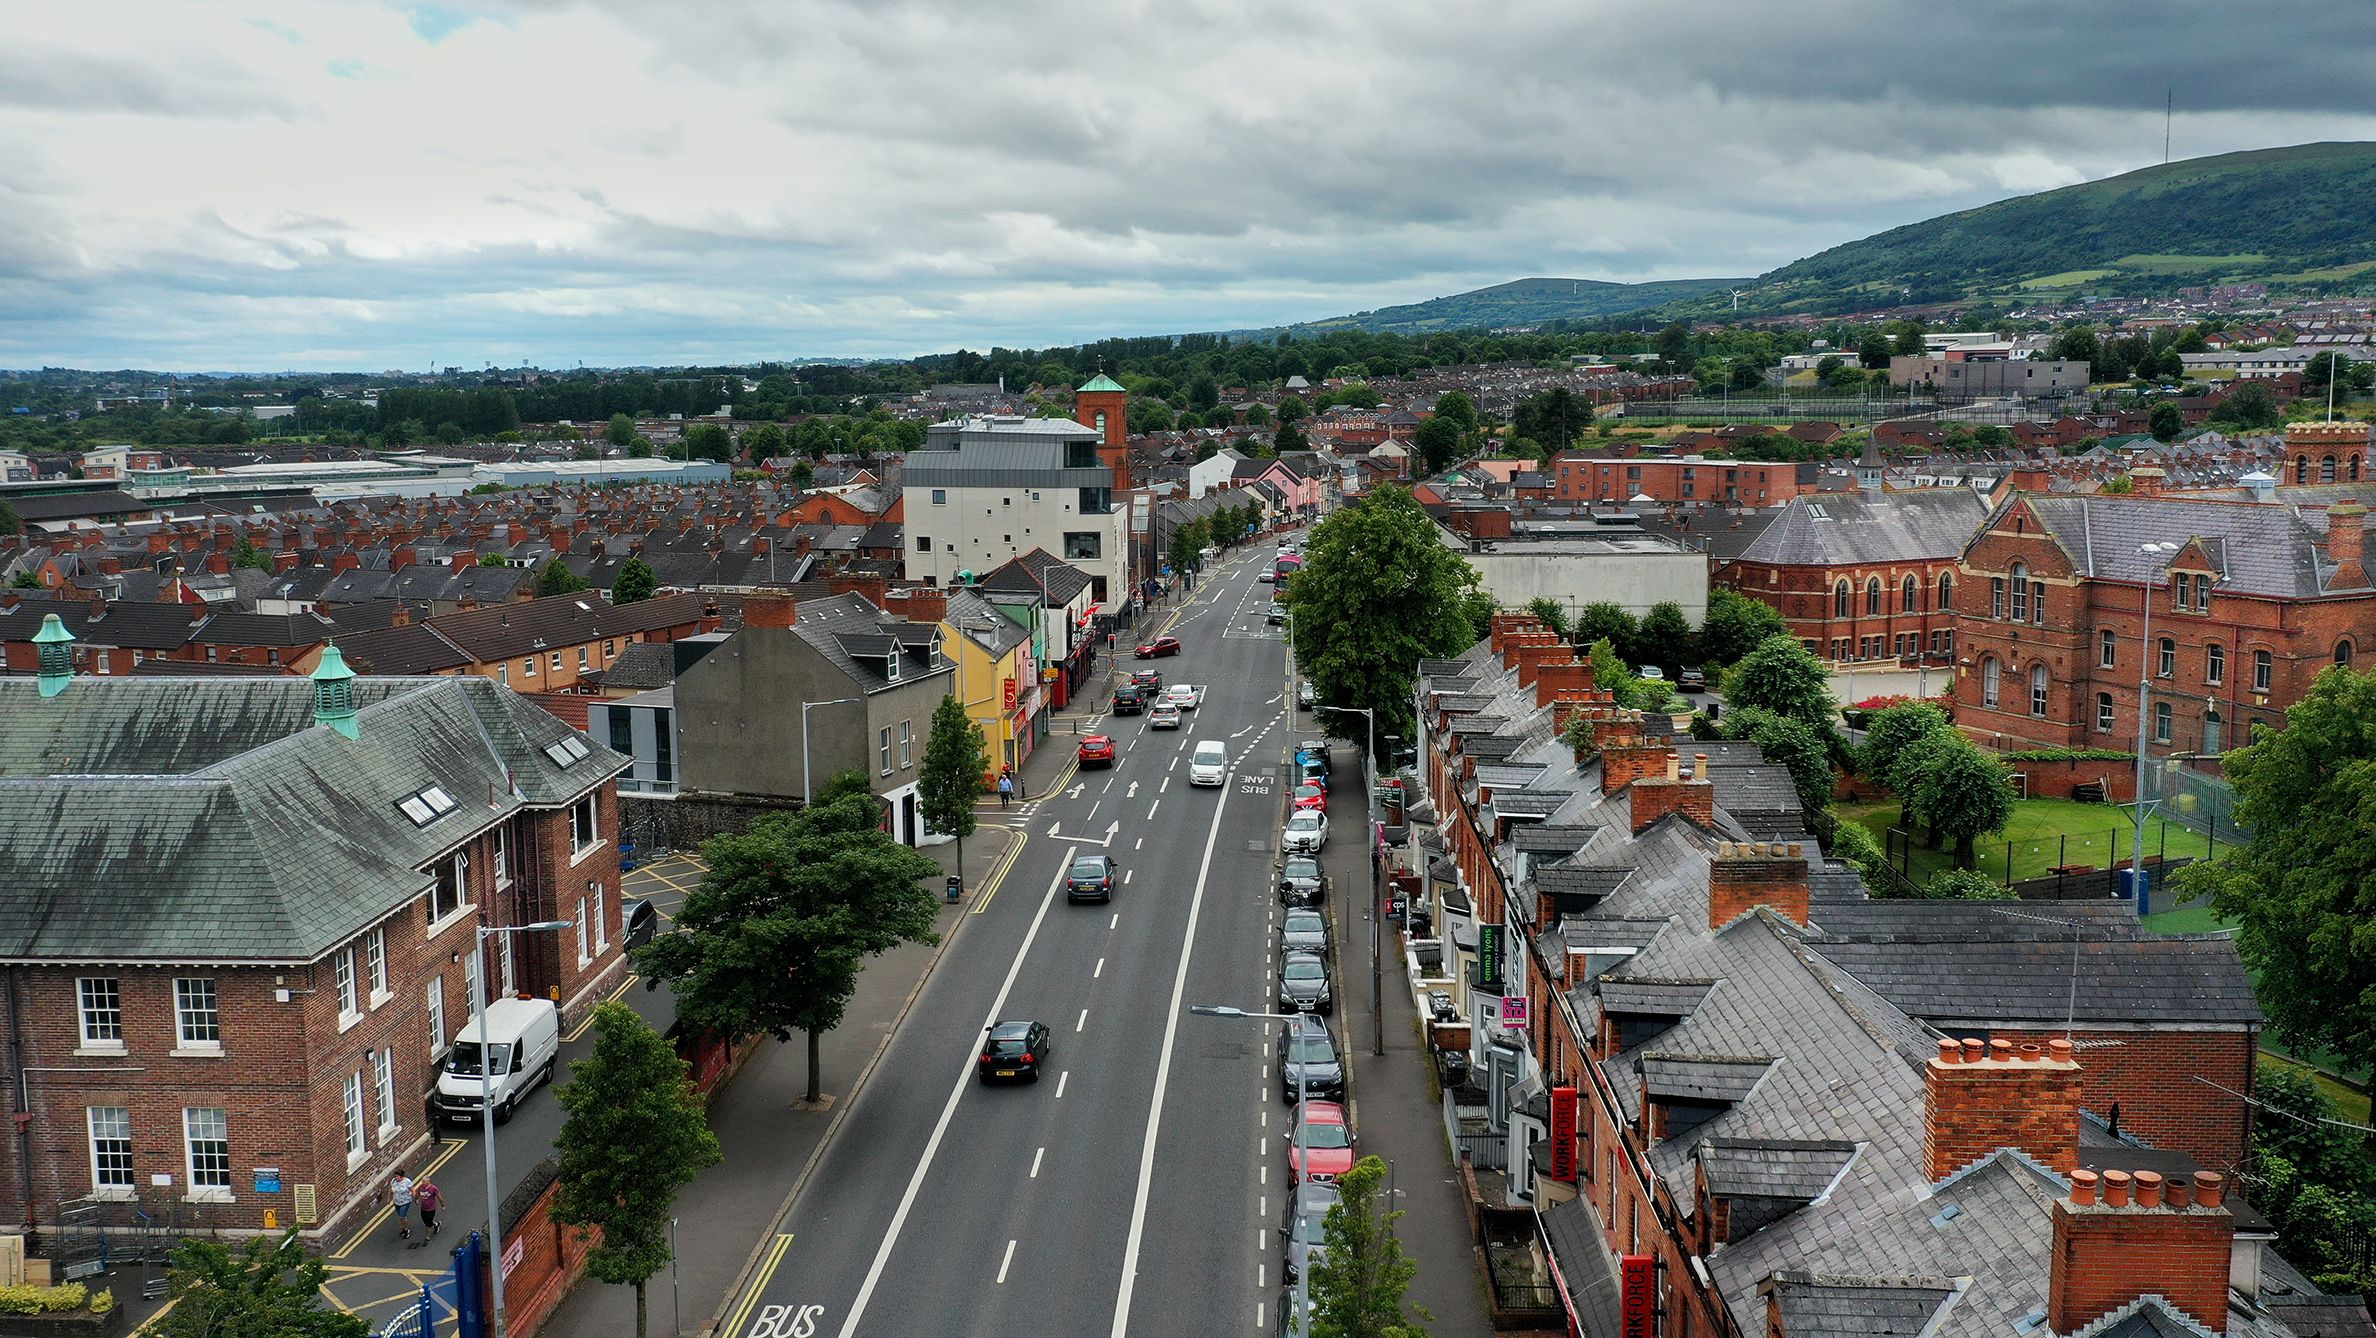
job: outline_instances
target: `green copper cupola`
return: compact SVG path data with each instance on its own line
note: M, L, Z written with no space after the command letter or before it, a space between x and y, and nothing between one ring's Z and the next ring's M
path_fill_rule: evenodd
M353 690L354 671L347 666L339 649L333 643L326 646L312 678L315 685L316 724L327 726L349 739L359 738Z
M37 678L39 695L44 698L54 697L64 690L73 675L72 646L75 640L56 613L45 614L41 627L33 638L37 651Z

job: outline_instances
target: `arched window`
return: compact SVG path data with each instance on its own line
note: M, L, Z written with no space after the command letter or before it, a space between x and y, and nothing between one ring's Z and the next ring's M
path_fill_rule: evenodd
M1850 584L1844 579L1837 582L1833 594L1833 616L1843 618L1852 616L1852 594Z
M2155 702L2153 710L2153 741L2166 744L2172 740L2172 706L2167 702Z
M2269 650L2261 649L2253 652L2253 688L2255 692L2265 693L2271 691L2273 680L2273 655Z
M2174 675L2176 662L2176 644L2172 639L2163 638L2158 641L2157 654L2157 676L2166 678Z
M2337 642L2334 652L2334 663L2347 668L2352 665L2355 652L2355 648L2351 639L2345 638Z
M2335 456L2329 455L2322 458L2320 470L2320 483L2330 483L2336 481L2337 473L2337 460Z
M1866 589L1866 613L1876 615L1882 613L1882 584L1878 577L1869 578Z
M2347 459L2347 470L2348 480L2356 482L2360 480L2361 456L2353 455Z
M2108 693L2098 693L2096 697L2096 718L2095 727L2098 732L2109 732L2113 729L2115 709L2113 697Z
M2011 620L2015 622L2026 622L2029 618L2029 584L2026 565L2017 562L2011 570Z
M2205 717L2202 750L2207 753L2216 754L2224 751L2224 721L2216 707L2208 708Z
M1953 576L1943 572L1938 579L1938 592L1936 608L1943 611L1953 608Z
M2030 674L2030 714L2034 717L2043 718L2047 715L2049 675L2043 662L2034 664Z
M1995 658L1991 657L1983 660L1982 669L1982 693L1984 706L1993 708L1999 705L2000 685L2000 664Z
M2295 464L2296 484L2303 484L2308 482L2309 458L2305 455L2296 458Z
M1901 611L1910 613L1919 612L1920 586L1917 578L1910 574L1903 579L1901 594Z
M2206 650L2206 683L2215 685L2224 682L2226 655L2224 647L2218 644L2210 644Z

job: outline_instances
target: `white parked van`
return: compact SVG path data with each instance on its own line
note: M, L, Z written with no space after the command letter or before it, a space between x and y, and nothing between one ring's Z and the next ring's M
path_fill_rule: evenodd
M1225 784L1227 769L1227 753L1225 743L1217 739L1199 742L1192 756L1189 781L1192 786L1205 786L1218 787Z
M507 1122L519 1101L539 1084L553 1078L559 1046L558 1009L549 999L507 998L490 1002L485 1016L470 1018L445 1058L439 1072L434 1102L441 1117L453 1123L479 1123L484 1096L492 1103L495 1124ZM491 1093L480 1065L482 1052L493 1055Z

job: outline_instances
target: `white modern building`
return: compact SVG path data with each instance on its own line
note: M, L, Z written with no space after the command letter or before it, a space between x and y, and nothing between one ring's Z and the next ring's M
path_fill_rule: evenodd
M1032 550L1041 550L1092 576L1097 602L1104 604L1128 590L1131 577L1128 512L1117 492L1128 485L1102 450L1110 433L1073 420L985 414L932 425L924 446L906 454L901 478L908 578L942 586L963 583L960 573L984 574Z

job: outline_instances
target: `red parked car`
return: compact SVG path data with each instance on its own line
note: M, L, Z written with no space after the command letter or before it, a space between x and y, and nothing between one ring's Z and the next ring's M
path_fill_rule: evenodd
M1165 656L1175 656L1180 653L1182 646L1179 638L1171 636L1161 636L1148 643L1137 646L1133 654L1136 658L1147 659Z
M1313 1181L1332 1182L1351 1169L1355 1160L1355 1141L1352 1128L1341 1104L1325 1101L1310 1101L1304 1106L1302 1135ZM1292 1129L1288 1141L1288 1181L1291 1186L1303 1180L1303 1168Z
M1326 789L1316 784L1302 784L1294 791L1292 808L1297 811L1311 809L1326 812L1328 805L1328 797Z
M1111 737L1103 735L1090 735L1082 739L1077 751L1078 764L1083 767L1096 766L1111 768L1115 763L1117 758L1116 744Z

